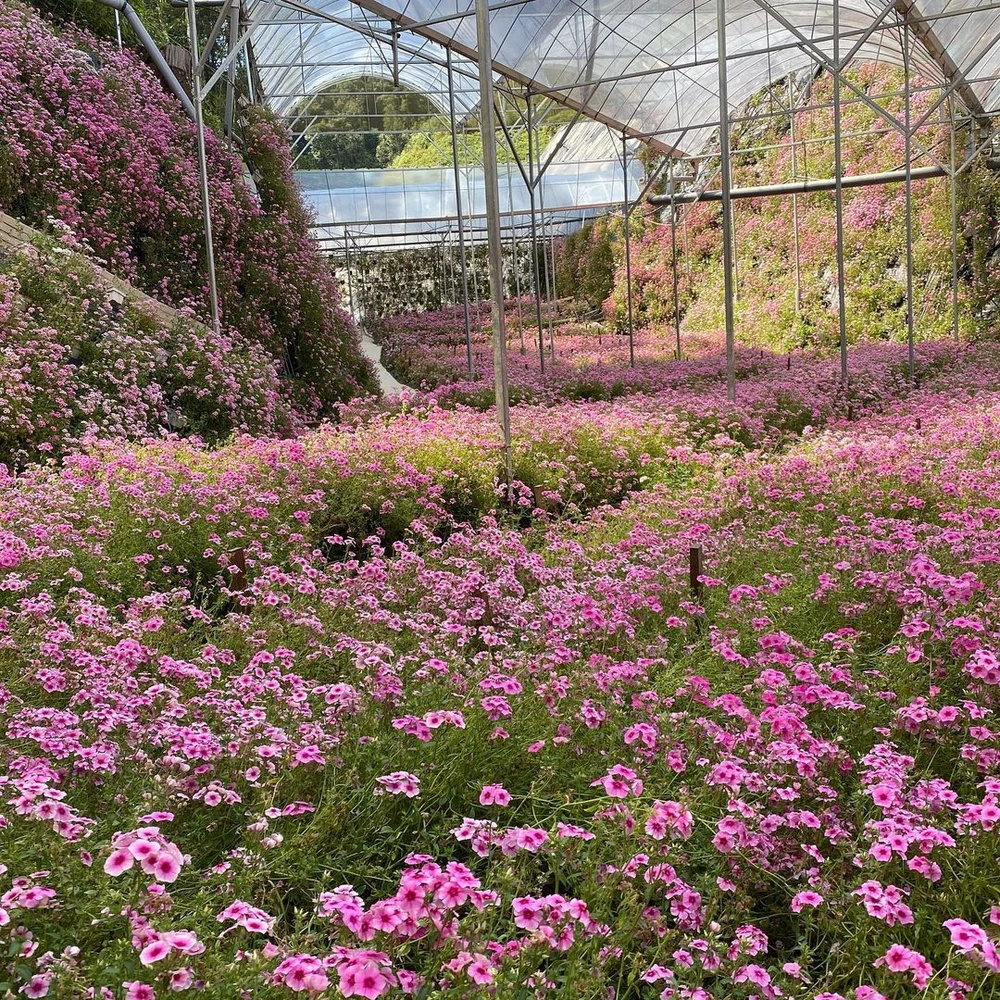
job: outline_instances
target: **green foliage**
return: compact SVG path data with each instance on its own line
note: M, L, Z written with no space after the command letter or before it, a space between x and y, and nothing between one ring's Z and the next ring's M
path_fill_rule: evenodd
M296 165L300 169L362 169L388 166L405 145L406 137L395 133L417 129L438 117L438 109L426 95L402 87L396 88L391 81L378 76L360 75L331 84L320 94L307 100L297 109L307 126L297 139L297 146L301 148L308 142L308 148Z
M613 218L603 218L589 222L566 238L557 256L556 273L556 289L559 296L570 296L582 299L592 308L599 308L614 290L617 266L616 253L621 245L617 227Z
M259 347L235 336L220 336L196 321L178 315L171 324L130 299L117 306L85 256L67 250L53 238L42 238L33 246L0 260L0 455L17 465L48 455L61 455L81 437L114 435L139 438L169 430L198 435L205 441L218 442L239 430L270 434L290 429L290 409L281 397L272 359Z

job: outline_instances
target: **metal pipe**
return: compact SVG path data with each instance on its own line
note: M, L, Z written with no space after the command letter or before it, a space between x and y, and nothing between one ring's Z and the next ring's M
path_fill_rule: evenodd
M499 190L493 100L493 77L488 0L476 0L477 43L480 84L480 121L482 140L487 218L494 355L494 372L497 419L502 434L505 486L510 498L513 488L513 468L507 368L506 336L502 276L502 248L499 211Z
M235 100L236 60L232 60L227 71L224 113L224 132L229 142L229 149L232 147ZM229 21L228 44L230 51L236 46L239 34L240 14L241 6L239 0L233 0L229 10Z
M456 123L453 71L451 50L447 49L446 54L447 75L449 95L449 111L450 119L458 233L463 295L463 307L466 348L467 371L470 380L474 379L474 371L468 289L468 279L464 232Z
M193 71L201 75L204 71L211 51L228 18L228 10L231 0L225 0L213 26L205 40L203 49L197 61L193 63Z
M904 133L905 183L905 228L906 250L906 310L908 369L910 381L914 382L915 376L913 257L912 197L911 110L911 102L908 90L910 78L909 35L904 31L902 39L904 70Z
M554 358L555 353L553 327L553 293L552 282L550 278L550 263L549 250L551 235L551 219L550 221L548 237L546 231L546 220L544 202L544 186L539 183L539 210L541 215L542 265L545 280L546 320L548 334L550 358Z
M950 160L951 166L950 189L950 207L952 271L952 330L955 341L959 341L959 288L957 231L958 227L957 197L956 152L956 141L954 111L954 101L949 99L950 133Z
M731 214L732 218L731 231L731 236L733 248L732 255L733 280L734 294L734 301L739 303L740 299L739 266L738 261L738 229L735 205L731 205Z
M544 337L541 304L540 277L538 263L538 244L536 214L536 198L534 180L534 157L532 119L532 99L530 89L526 94L526 123L528 143L529 199L532 255L532 273L534 284L535 309L538 332L538 341L540 370L543 374L545 370L544 349Z
M632 285L631 253L630 242L630 208L628 188L627 149L627 138L623 132L622 141L623 187L623 212L626 274L627 315L628 329L629 359L630 368L635 366L633 315L632 296L633 292Z
M679 304L677 243L676 207L672 204L669 208L670 213L671 241L672 282L673 290L673 313L676 343L676 358L679 362L682 358ZM673 168L673 162L671 159L669 169L669 182L671 191L674 191Z
M816 61L834 75L835 83L839 79L852 91L877 115L898 132L902 131L898 121L863 90L861 86L849 78L843 79L841 74L840 47L839 3L835 0L833 7L833 33L834 59L830 59L824 50L820 47L797 26L784 15L768 0L754 0L758 6L799 40L804 52L808 51ZM923 155L932 156L931 151L920 145L919 152Z
M792 194L792 211L794 258L794 303L796 315L801 311L801 281L798 200L797 194ZM795 129L796 106L792 86L792 74L788 75L788 99L790 115L790 126L792 181L796 181L798 176L796 138Z
M730 402L735 402L735 353L732 262L733 254L731 225L732 225L730 196L731 188L728 88L726 57L726 0L716 0L717 26L717 50L720 115L720 132L721 187L723 255L725 329L727 365L727 394Z
M833 0L833 68L834 104L834 146L836 241L838 298L838 314L841 378L842 384L846 387L848 382L845 272L844 254L842 153L841 144L841 125L840 92L841 78L840 45L840 17L839 0ZM909 184L909 171L906 175Z
M352 284L350 263L349 244L349 235L346 226L344 232L344 252L346 285L347 289L348 311L357 318L357 314L355 308Z
M200 184L205 234L206 257L212 325L217 333L221 332L220 312L216 276L208 173L201 89L201 76L199 72L192 72L192 88L195 119ZM188 0L188 29L193 69L198 63L198 42L195 0Z
M784 196L795 194L806 194L834 190L836 186L836 178L823 178L791 183L782 183L731 189L729 195L732 200L740 199ZM898 170L866 175L843 176L840 183L843 189L905 182L906 170ZM682 193L673 198L666 194L648 196L647 203L655 205L690 204L701 201L714 202L722 200L722 192L718 190L709 190L701 193L693 192ZM948 171L942 167L917 167L911 171L912 179L919 180L947 176Z
M109 7L122 14L143 46L154 66L168 88L181 103L185 112L194 121L196 117L194 105L161 53L155 42L149 34L135 10L124 0L97 0L95 1Z
M526 349L522 311L521 294L521 288L519 275L517 230L515 226L510 226L512 242L511 248L517 320L519 337L519 349L522 356L526 355ZM513 204L512 191L512 172L507 170L508 207L512 208Z

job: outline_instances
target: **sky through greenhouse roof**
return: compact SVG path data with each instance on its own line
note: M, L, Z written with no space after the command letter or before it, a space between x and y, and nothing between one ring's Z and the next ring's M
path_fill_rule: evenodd
M496 71L629 134L697 155L709 142L719 123L715 0L494 0L491 18L493 61ZM839 5L840 57L903 64L902 30L905 24L913 32L911 71L929 80L960 83L957 92L970 111L995 111L1000 100L1000 5L989 0L850 0ZM728 0L727 9L729 104L735 110L769 82L833 58L834 6L813 0ZM473 0L360 0L359 5L382 25L408 29L399 39L435 40L470 60L477 55ZM295 0L296 6L324 14L343 11L345 0ZM296 47L295 37L286 37L282 43L286 51ZM472 80L462 76L470 100ZM440 90L440 69L434 86Z

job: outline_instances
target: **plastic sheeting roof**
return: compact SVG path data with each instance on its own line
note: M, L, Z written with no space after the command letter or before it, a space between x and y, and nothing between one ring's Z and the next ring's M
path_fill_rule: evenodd
M716 0L494 0L491 12L492 52L495 70L551 95L616 128L692 154L701 153L718 126ZM845 0L840 5L841 58L853 51L855 59L903 64L901 24L916 24L911 51L912 72L939 81L958 74L968 80L966 103L980 102L988 113L1000 104L1000 12L991 0L894 0L881 26L867 40L861 37L887 9L880 0ZM827 0L727 0L728 93L731 110L737 109L764 86L833 55L833 5ZM474 59L476 51L474 0L358 0L366 9ZM342 8L344 0L308 0L308 6L322 12ZM298 43L290 36L279 45L290 53ZM813 48L803 47L790 27L800 31ZM252 0L251 9L266 2Z
M383 36L388 27L385 20L345 0L326 0L311 7L344 24L321 18L299 5L293 8L265 0L253 0L250 5L252 18L257 22L251 37L263 91L269 105L279 114L290 114L302 107L304 100L339 81L365 76L391 79L397 68L399 84L427 95L443 113L448 114L448 77L441 45L411 32L399 32L395 54L391 42ZM461 118L475 109L479 99L477 66L459 55L452 60L456 113Z
M318 234L337 245L347 228L354 244L385 249L441 242L451 232L457 241L455 182L452 167L369 170L301 171L295 175L306 201L315 214ZM624 190L621 160L571 163L553 161L543 176L537 204L544 205L545 232L572 230L584 220L623 202ZM499 164L500 222L509 233L513 228L525 236L530 223L530 196L516 164ZM482 168L465 166L459 168L465 234L470 239L485 239L485 192ZM642 166L632 158L629 163L629 199L635 199L641 190Z

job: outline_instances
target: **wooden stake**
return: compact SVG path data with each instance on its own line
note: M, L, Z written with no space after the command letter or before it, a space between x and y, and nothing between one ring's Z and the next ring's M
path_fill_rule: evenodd
M702 574L702 548L700 544L696 544L690 546L689 555L689 580L691 596L696 600L701 600L702 584L699 578Z
M244 547L239 547L232 552L230 556L230 563L231 575L230 590L237 592L241 592L246 590L247 583L246 574L246 555Z

